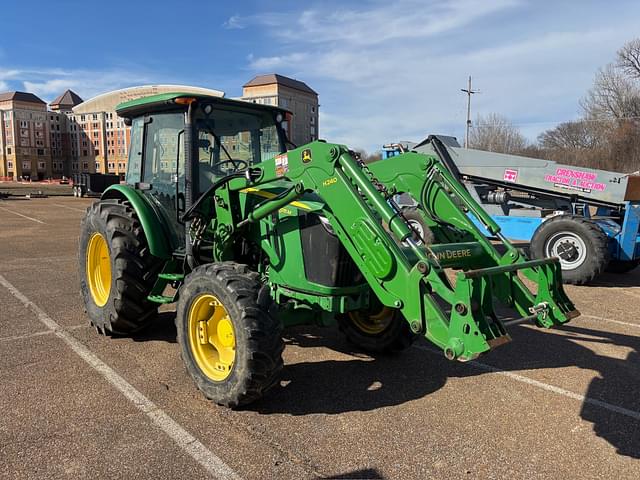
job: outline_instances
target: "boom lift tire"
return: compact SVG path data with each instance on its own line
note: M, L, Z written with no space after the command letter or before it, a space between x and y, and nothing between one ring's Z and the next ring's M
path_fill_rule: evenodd
M233 408L242 406L256 400L277 383L283 366L282 353L284 346L281 323L269 314L271 299L267 288L261 284L257 274L244 265L233 262L222 262L203 265L196 268L186 277L180 291L176 320L177 338L181 348L181 355L187 371L207 398L221 405Z
M134 210L127 201L111 199L96 202L90 207L82 221L79 245L80 283L81 291L91 323L99 333L107 335L117 334L124 335L133 333L147 326L157 315L157 304L150 302L147 298L155 282L156 274L161 267L161 262L149 252L145 234Z
M415 207L406 207L401 210L404 216L412 227L420 234L420 238L416 238L415 233L413 236L415 241L420 245L424 244L429 245L434 243L434 235L430 228L428 227L422 214L419 208Z
M604 271L609 263L608 237L597 224L581 216L567 215L559 215L547 220L540 225L532 237L530 249L532 256L538 259L555 256L560 258L563 282L571 284L580 285L588 283Z
M339 315L337 319L339 327L348 341L357 347L369 352L382 353L400 352L411 346L417 335L412 332L408 323L404 318L399 310L393 309L378 303L369 310L358 310Z

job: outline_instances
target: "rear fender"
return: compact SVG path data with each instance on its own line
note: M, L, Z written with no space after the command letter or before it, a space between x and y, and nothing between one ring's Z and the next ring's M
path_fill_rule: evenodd
M160 216L151 205L147 199L136 190L129 185L117 184L109 187L103 194L101 199L120 199L127 200L135 210L138 218L143 228L151 254L156 257L163 259L171 259L172 249Z

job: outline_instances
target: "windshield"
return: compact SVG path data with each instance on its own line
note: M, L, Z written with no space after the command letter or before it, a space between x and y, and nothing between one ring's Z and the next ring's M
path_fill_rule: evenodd
M218 163L225 162L225 170L249 166L273 158L284 150L273 112L228 110L221 108L214 108L208 116L203 109L199 109L195 120L197 131L199 161L213 167Z

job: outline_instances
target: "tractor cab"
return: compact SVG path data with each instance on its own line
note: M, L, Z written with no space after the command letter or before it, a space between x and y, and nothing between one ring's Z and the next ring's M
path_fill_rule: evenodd
M182 93L171 93L147 97L120 104L117 111L131 127L131 140L126 178L126 183L137 189L144 190L169 223L175 247L185 246L184 227L180 217L210 186L222 177L243 172L252 165L268 160L285 151L286 133L286 111L278 108L211 96L193 95Z

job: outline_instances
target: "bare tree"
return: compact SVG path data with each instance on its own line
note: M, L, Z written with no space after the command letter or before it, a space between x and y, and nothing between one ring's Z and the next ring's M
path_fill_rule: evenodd
M640 38L637 38L630 41L621 48L617 53L617 66L625 72L630 77L640 79Z
M521 133L518 128L511 123L508 119L501 115L496 113L491 113L485 116L478 116L470 134L469 145L471 148L501 153L520 153L527 148L527 140Z
M610 161L609 129L607 124L595 119L593 120L584 119L579 121L561 123L556 127L541 133L538 137L538 144L542 152L543 157L555 160L565 164L596 168L609 168L613 166Z
M538 136L538 142L541 147L547 149L593 149L601 146L602 140L598 133L597 122L591 122L587 120L580 120L578 121L561 123L556 127L546 131Z
M586 115L592 119L623 118L633 118L640 117L640 89L636 81L628 76L621 68L614 64L610 64L597 72L593 85L581 103Z
M359 158L365 163L370 163L381 159L382 158L380 150L371 154L367 153L367 151L361 148L356 148L354 151Z

